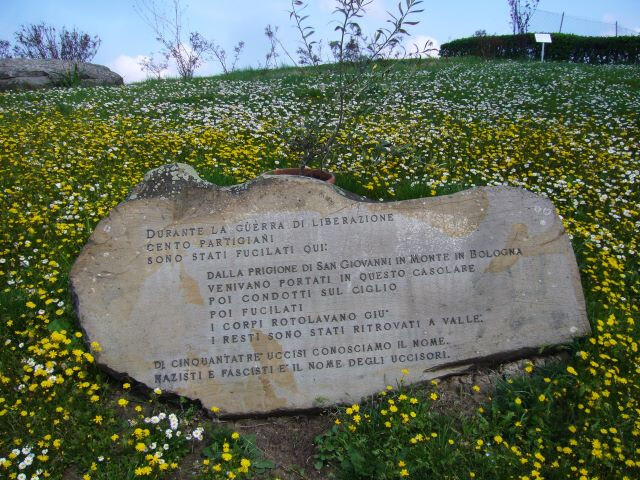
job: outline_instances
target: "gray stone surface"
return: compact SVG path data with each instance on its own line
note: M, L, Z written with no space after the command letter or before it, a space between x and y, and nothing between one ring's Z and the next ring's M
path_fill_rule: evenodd
M29 90L42 88L59 86L62 80L74 71L74 66L77 62L81 86L115 86L124 84L122 77L105 66L95 64L52 59L31 59L17 58L15 59L0 59L0 91L27 89Z
M201 400L205 407L219 406L225 414L243 415L311 408L315 406L356 401L400 379L403 368L409 369L408 382L419 382L465 370L478 364L520 357L537 351L540 347L565 343L590 332L575 258L559 217L550 201L521 189L502 187L477 188L447 196L386 203L369 202L313 179L290 176L266 176L239 186L224 189L202 181L190 167L178 164L151 171L129 197L100 222L71 271L71 285L79 318L89 341L98 341L103 350L94 352L97 361L113 372L125 375L154 388Z

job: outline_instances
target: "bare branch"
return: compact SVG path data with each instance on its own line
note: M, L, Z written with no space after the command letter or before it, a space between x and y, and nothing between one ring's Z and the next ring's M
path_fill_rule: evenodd
M294 19L297 28L300 34L304 48L300 47L297 51L300 57L300 64L305 65L312 65L316 66L321 62L321 58L313 47L318 42L310 41L309 38L315 33L313 28L308 26L303 26L303 22L309 17L307 15L303 16L300 13L306 9L308 5L301 0L291 0L291 5L290 18Z
M507 0L509 5L510 13L510 22L513 28L513 34L523 34L527 32L530 21L538 6L539 0Z
M84 62L88 62L95 56L101 42L98 36L92 37L88 34L74 29L70 31L63 27L59 34L55 27L42 23L40 24L22 25L20 30L15 33L16 44L13 48L13 52L16 57L70 60Z
M201 65L212 44L208 41L198 32L190 32L187 41L183 37L183 14L186 9L181 6L180 0L172 0L172 7L169 13L164 10L153 0L137 0L134 9L143 20L153 31L157 40L163 45L163 53L174 60L181 78L186 79L192 78L196 69Z

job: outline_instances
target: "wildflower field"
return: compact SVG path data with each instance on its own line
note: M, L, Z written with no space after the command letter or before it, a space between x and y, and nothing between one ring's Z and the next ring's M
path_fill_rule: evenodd
M503 380L478 410L452 414L441 408L437 382L418 389L395 386L359 404L329 412L334 426L317 440L315 463L323 476L340 478L527 479L640 479L639 231L640 227L640 71L638 67L438 60L415 69L402 66L366 90L366 100L373 106L366 116L349 116L340 147L330 156L328 168L337 174L338 185L378 201L446 194L479 185L514 185L551 198L562 217L576 252L593 335L567 347L569 362L537 368L528 365L523 376ZM145 82L120 88L81 88L0 94L0 478L18 479L71 478L97 479L158 478L270 478L275 475L251 438L226 430L187 401L169 403L157 392L132 392L137 386L111 380L96 367L72 309L67 274L97 222L109 212L151 168L178 161L190 164L205 178L222 185L247 181L272 168L297 165L283 141L282 128L334 117L335 80L329 69L283 70L180 81ZM195 449L199 454L197 469L186 465L185 456ZM298 470L292 478L306 478Z

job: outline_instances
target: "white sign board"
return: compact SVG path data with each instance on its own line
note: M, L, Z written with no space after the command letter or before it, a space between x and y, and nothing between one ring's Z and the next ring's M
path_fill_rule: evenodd
M544 61L544 56L545 44L548 43L552 43L551 36L549 33L535 33L535 38L537 43L542 43L541 60L542 61Z
M536 32L535 37L537 43L552 43L551 36L550 34L546 33L537 33Z

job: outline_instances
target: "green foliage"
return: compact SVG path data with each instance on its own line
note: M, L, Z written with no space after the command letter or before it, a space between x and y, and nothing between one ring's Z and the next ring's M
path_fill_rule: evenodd
M211 442L202 452L205 459L202 463L201 477L207 479L252 478L256 475L261 475L275 467L274 463L264 458L261 450L257 447L255 435L248 435L242 436L237 433L225 428L216 428L211 435ZM233 472L234 476L230 476L228 472Z
M62 115L66 117L70 116L73 112L73 106L70 105L66 103L61 102L57 102L56 105L58 110Z
M554 33L552 37L552 43L545 46L545 58L549 60L566 61L594 64L635 64L640 63L640 36L602 37L592 37ZM441 46L440 53L442 57L479 56L485 58L516 59L536 59L540 57L541 44L536 42L534 34L521 34L519 35L485 36L477 36L455 40Z
M311 100L338 113L338 119L318 118L310 122L305 111L292 128L289 124L276 128L277 134L282 138L290 155L297 157L301 173L308 165L323 169L330 160L335 157L350 135L350 130L361 126L363 119L373 110L371 98L385 98L387 92L372 92L372 87L390 73L396 64L385 60L411 57L401 48L401 41L408 33L406 29L419 23L410 19L423 12L420 6L423 0L408 0L398 3L397 15L389 13L388 26L381 27L369 38L364 35L360 26L361 19L365 17L372 2L359 0L338 0L333 13L338 19L335 29L336 39L327 41L335 59L333 71L337 80L335 90L326 95L316 90L306 90ZM290 15L298 30L303 44L297 51L300 65L319 66L322 62L318 42L310 39L315 33L314 28L304 24L309 16L301 14L308 4L302 0L292 0ZM416 47L415 57L429 52L430 44L425 44L423 49Z
M638 435L632 422L617 418L617 414L606 401L600 406L593 405L602 401L601 394L595 394L579 381L581 373L563 364L552 363L538 368L529 363L522 376L496 380L495 392L483 406L462 412L456 415L444 414L437 408L440 401L440 387L435 380L428 388L415 389L402 386L393 392L390 387L360 405L353 405L335 412L335 425L326 433L316 438L315 468L333 465L336 477L351 480L409 478L487 479L564 478L559 472L572 470L593 475L585 478L624 478L615 474L623 472L633 475L635 462L626 462L627 467L617 470L613 462L597 462L608 454L610 439ZM619 458L634 450L632 444L614 443ZM482 390L475 385L458 395L469 398ZM585 418L583 412L591 413L590 408L604 408L597 417ZM613 393L605 389L604 394L610 398ZM587 352L579 352L584 359L588 357Z
M54 82L56 86L62 87L69 88L80 86L81 82L81 74L78 67L78 63L73 63L65 72L60 74L56 77ZM67 109L59 104L61 113L65 114L65 115L69 113Z
M454 422L451 417L435 412L431 406L438 400L436 381L428 388L418 390L401 387L394 392L389 387L362 405L353 405L336 413L335 424L330 431L316 438L317 451L315 467L319 469L328 463L335 467L338 478L349 479L384 479L408 476L415 478L457 478L446 476L453 471L465 473L463 478L467 478L470 461L468 444L457 445L457 439L464 429L469 433L477 427L468 422Z

